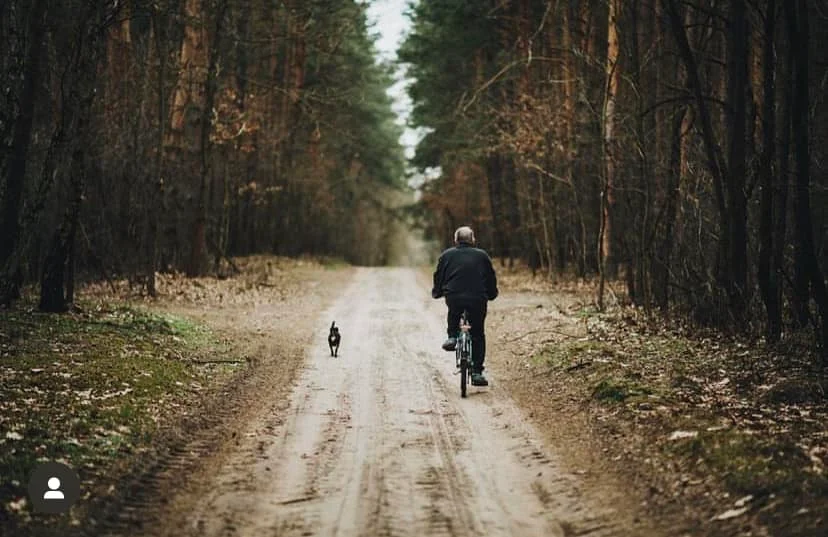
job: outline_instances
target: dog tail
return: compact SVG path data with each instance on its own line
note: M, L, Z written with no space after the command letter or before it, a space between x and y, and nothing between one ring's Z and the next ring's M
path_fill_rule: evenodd
M333 321L331 327L332 328L334 328L335 324L335 321Z

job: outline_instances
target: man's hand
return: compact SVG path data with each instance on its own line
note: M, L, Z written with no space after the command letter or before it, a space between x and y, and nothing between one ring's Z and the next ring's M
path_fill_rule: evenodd
M438 260L437 266L433 275L433 280L432 297L435 299L440 299L443 295L442 289L443 285L443 281L444 259L442 254Z
M487 269L485 275L485 285L487 298L490 302L496 299L499 293L497 286L497 278L490 258L487 255Z

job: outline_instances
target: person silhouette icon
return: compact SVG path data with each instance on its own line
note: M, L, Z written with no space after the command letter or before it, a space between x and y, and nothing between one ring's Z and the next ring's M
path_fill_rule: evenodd
M43 461L36 465L29 476L28 491L33 511L39 513L58 514L67 512L81 499L81 482L80 477L76 471L66 464L55 461ZM4 527L2 521L0 521L0 528ZM4 534L1 528L0 534Z
M61 486L60 480L56 477L52 477L48 480L47 484L50 490L46 491L43 496L43 499L50 500L64 500L64 494L59 490Z

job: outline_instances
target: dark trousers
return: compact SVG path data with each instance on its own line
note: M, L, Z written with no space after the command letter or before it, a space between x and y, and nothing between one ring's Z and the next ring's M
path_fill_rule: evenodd
M485 335L484 326L487 309L487 301L478 299L467 299L455 297L446 297L446 303L448 307L447 324L447 333L449 337L457 337L459 333L459 326L460 318L464 309L468 312L467 317L471 326L473 371L480 372L484 370L485 351Z

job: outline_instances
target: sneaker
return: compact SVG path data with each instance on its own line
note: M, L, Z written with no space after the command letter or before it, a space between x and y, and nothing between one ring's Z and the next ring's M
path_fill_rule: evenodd
M482 372L472 373L471 377L471 381L473 386L488 386L488 382Z
M456 347L456 338L448 338L442 345L443 350L448 351L455 351Z

